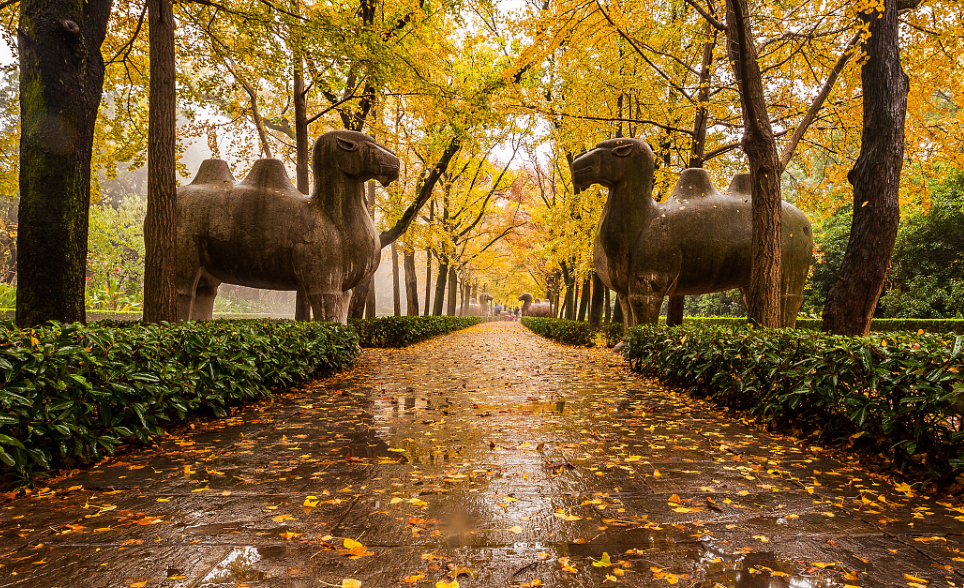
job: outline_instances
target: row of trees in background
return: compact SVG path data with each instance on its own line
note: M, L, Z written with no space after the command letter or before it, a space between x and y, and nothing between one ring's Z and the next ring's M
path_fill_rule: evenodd
M180 2L167 17L168 4L102 0L49 5L21 0L18 15L6 4L3 21L9 34L17 30L22 83L19 118L4 122L0 185L24 196L19 237L23 242L72 243L71 248L33 248L21 265L18 321L28 325L45 318L82 319L90 199L102 198L102 187L151 160L147 217L173 213L172 205L156 207L161 192L170 200L174 175L173 114L180 120L179 134L199 137L243 172L258 155L291 161L299 189L308 192L307 139L333 127L364 130L397 152L405 164L399 183L371 195L384 248L391 248L395 277L405 270L406 311L441 314L445 304L483 284L505 299L526 289L555 300L566 317L599 319L612 302L592 271L592 238L606 195L596 189L575 193L567 165L577 153L608 137L646 136L658 155L655 196L665 196L682 167L707 166L720 186L748 166L755 174L755 264L749 314L757 323L772 323L778 274L779 217L772 214L781 194L828 228L839 222L834 212L849 202L856 229L836 289L817 281L830 263L815 267L814 291L835 300L825 308L828 326L841 333L865 330L881 289L896 226L898 189L904 209L926 215L931 201L930 186L949 169L963 169L960 78L960 8L951 0L811 3L681 0L652 4L576 0L530 3L510 13L486 1L371 0L318 4L293 1ZM161 105L167 99L167 144L160 158L162 142L148 138L148 107ZM415 251L428 255L421 299L414 278ZM351 314L374 310L367 286L358 288ZM910 103L905 174L900 173L905 99ZM147 248L148 268L171 272L161 254ZM160 300L147 296L148 318L168 318ZM23 133L19 158L12 157L11 136ZM901 278L904 297L922 283ZM147 291L159 293L163 283L148 278ZM670 307L671 318L681 317L683 300ZM176 23L166 34L170 47L153 37ZM177 87L154 87L166 75ZM869 246L875 265L862 264ZM910 74L909 89L900 67Z

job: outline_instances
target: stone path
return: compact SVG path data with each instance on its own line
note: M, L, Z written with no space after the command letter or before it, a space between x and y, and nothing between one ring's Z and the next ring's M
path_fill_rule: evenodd
M910 493L792 439L766 435L711 407L634 377L619 358L604 350L573 349L551 344L516 324L490 323L406 349L366 351L355 369L195 429L73 475L29 496L0 501L0 586L59 587L339 586L344 587L527 587L640 586L721 587L964 586L964 511Z

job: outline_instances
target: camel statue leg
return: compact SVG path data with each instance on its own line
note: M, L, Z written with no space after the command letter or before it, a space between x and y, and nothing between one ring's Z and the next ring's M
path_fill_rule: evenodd
M306 321L310 320L311 311L310 304L307 296L303 290L298 290L296 293L296 301L295 320L300 321Z
M219 286L221 282L208 275L202 275L198 281L195 294L192 312L192 318L196 320L213 320L213 309Z
M191 270L187 267L188 263L179 262L177 269L176 282L176 299L178 320L181 321L191 320L192 311L195 301L196 288L201 275L201 268L196 266Z
M311 306L314 321L337 321L347 325L347 305L345 299L344 293L340 291L332 292L315 292L309 291L307 295Z
M627 297L633 319L635 325L646 324L657 324L659 319L659 312L662 304L663 296L655 295L636 295L632 294Z

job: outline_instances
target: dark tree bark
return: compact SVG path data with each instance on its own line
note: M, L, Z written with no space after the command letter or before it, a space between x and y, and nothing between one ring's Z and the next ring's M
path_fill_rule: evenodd
M624 323L623 317L623 313L622 308L620 302L620 296L617 292L615 299L615 303L612 316L611 321L615 323Z
M448 269L448 293L447 316L455 316L456 312L456 306L457 282L458 282L455 267L450 265Z
M681 325L683 323L683 319L685 307L685 295L674 295L669 297L666 322L667 326Z
M743 149L747 156L753 180L752 201L751 279L748 289L748 318L750 322L766 327L775 328L781 325L780 291L781 287L782 227L780 177L782 170L769 117L746 0L726 0L727 34L727 50L738 86L744 123Z
M17 32L20 61L21 142L20 149L18 255L18 292L16 306L16 322L19 327L29 327L53 320L72 322L85 320L84 295L87 254L91 156L95 122L102 95L104 64L100 48L105 38L112 0L21 0Z
M904 129L909 81L901 66L899 48L898 0L885 0L883 15L876 11L860 16L869 25L870 37L866 43L867 60L862 66L861 75L863 94L863 129L860 154L848 178L854 189L852 230L841 267L827 298L823 313L823 329L832 333L850 335L868 334L894 248L899 222L899 186L904 150Z
M394 241L391 245L392 264L393 284L393 306L394 316L401 316L401 307L400 284L399 272L400 270L398 258L397 244Z
M431 247L426 247L426 263L425 298L424 315L427 316L433 315L431 305L433 300L432 293L432 262L434 253ZM429 226L434 222L435 210L435 203L433 200L429 207Z
M611 321L611 294L609 288L604 288L604 324L609 325Z
M149 324L164 321L177 322L175 282L176 258L175 232L176 224L176 71L174 22L171 0L147 0L150 46L149 128L148 133L148 188L147 211L144 228L145 251L144 298L144 321Z
M447 290L447 286L449 270L448 259L440 260L436 283L433 309L432 316L442 316L443 312L445 297Z
M602 323L603 310L605 293L607 289L594 270L591 275L592 279L592 294L590 314L590 326L595 329L600 327Z
M418 289L416 267L415 253L414 249L405 252L404 257L404 265L406 292L406 299L407 305L406 314L409 316L419 316L419 310Z
M309 143L306 98L307 94L303 74L303 60L300 55L295 57L293 69L293 101L295 124L296 164L296 185L298 190L306 196L309 192L310 187L309 164ZM306 321L310 319L310 306L305 296L296 295L296 304L295 319Z
M581 287L581 295L577 320L585 322L590 300L591 277L587 276Z

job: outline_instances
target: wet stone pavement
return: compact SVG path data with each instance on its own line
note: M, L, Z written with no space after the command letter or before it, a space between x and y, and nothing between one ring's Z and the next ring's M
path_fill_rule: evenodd
M642 586L794 588L964 585L964 510L915 494L797 440L765 434L710 406L633 376L620 358L603 349L573 349L550 343L516 324L490 323L401 350L367 350L354 369L176 436L163 437L156 446L123 455L19 498L8 495L0 504L0 587L318 587L525 587Z

